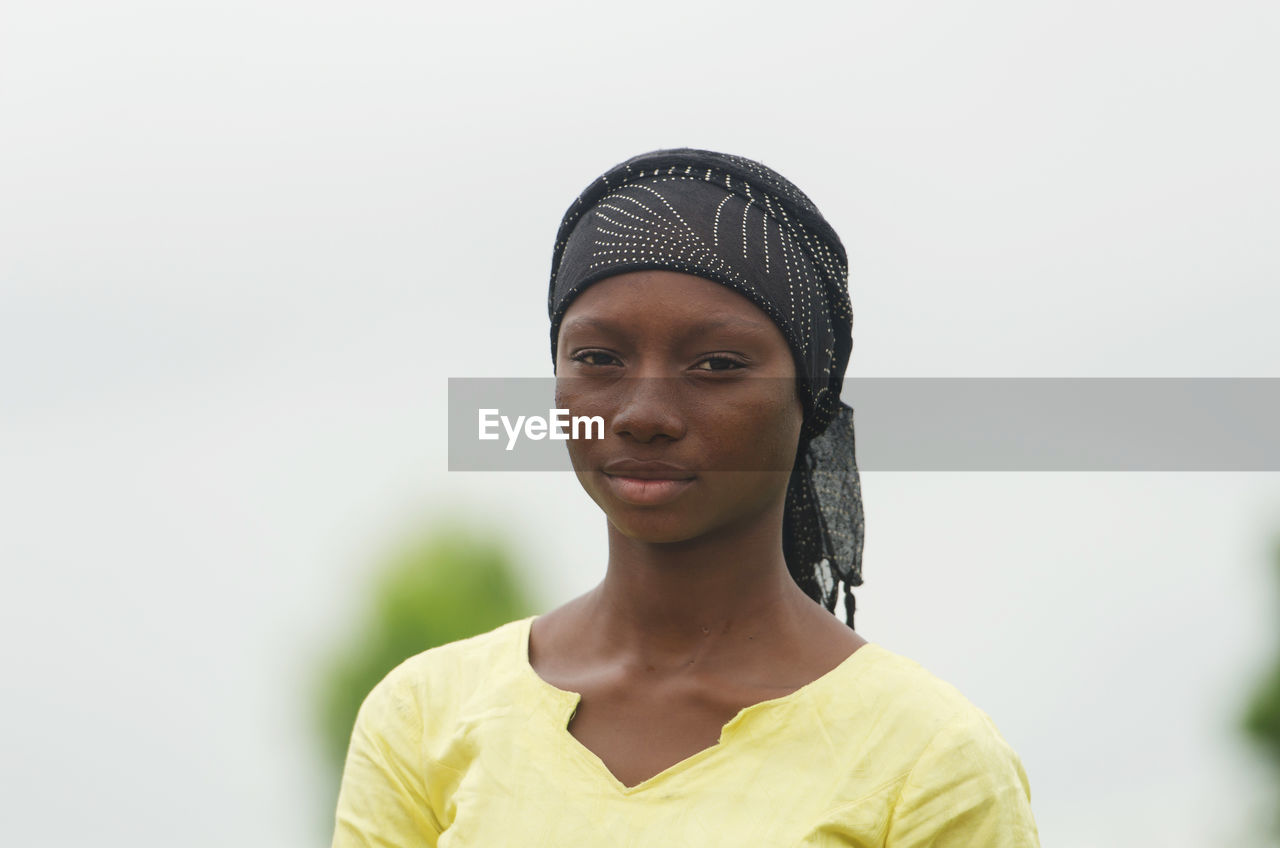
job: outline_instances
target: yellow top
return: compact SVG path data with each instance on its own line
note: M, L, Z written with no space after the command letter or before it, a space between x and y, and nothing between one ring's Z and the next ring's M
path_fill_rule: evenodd
M566 729L580 696L542 681L528 662L529 617L485 634L425 651L395 668L367 697L356 719L337 808L334 848L514 848L673 848L844 846L1004 848L1039 846L1027 778L1021 762L984 712L915 662L869 642L831 671L790 694L746 707L724 726L718 742L631 788L626 787Z

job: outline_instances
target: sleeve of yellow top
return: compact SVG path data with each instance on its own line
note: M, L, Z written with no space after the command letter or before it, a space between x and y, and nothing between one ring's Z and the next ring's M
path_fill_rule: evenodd
M976 709L966 710L940 730L911 769L891 816L885 848L954 848L978 846L985 848L1039 848L1038 832L1031 812L1029 783L1021 761L985 713Z
M397 683L394 671L368 695L358 712L345 764L337 807L333 848L436 848L440 827L427 801L423 749L423 715L412 690Z

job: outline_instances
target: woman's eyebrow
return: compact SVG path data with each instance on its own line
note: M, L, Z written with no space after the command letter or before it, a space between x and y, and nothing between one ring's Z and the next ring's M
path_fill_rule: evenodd
M753 332L771 332L772 324L732 315L725 314L709 315L708 317L688 326L688 331L691 335L704 333L716 330L733 330Z
M585 316L571 318L562 323L560 333L565 334L575 330L598 330L608 333L614 333L626 330L626 322L618 323L608 319Z

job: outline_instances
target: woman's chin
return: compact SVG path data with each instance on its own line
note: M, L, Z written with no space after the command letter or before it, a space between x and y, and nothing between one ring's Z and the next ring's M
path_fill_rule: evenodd
M689 541L703 534L703 529L692 525L689 515L651 513L638 515L630 511L618 511L605 514L611 526L624 537L638 542L650 544L669 544Z

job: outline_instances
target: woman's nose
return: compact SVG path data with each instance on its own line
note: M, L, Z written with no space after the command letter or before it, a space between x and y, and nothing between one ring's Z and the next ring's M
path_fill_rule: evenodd
M685 418L681 411L679 380L660 377L623 378L619 387L619 401L611 425L611 432L617 435L629 437L641 443L648 443L659 438L677 440L683 437L686 431Z

